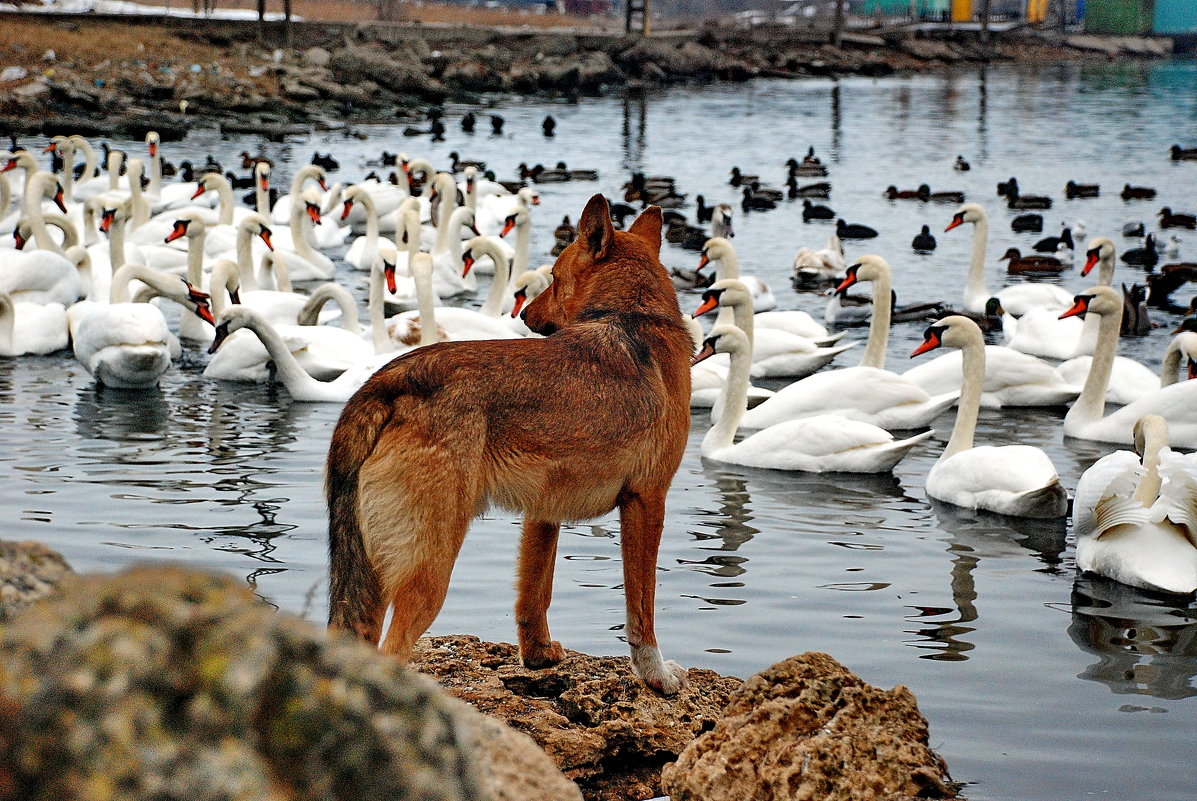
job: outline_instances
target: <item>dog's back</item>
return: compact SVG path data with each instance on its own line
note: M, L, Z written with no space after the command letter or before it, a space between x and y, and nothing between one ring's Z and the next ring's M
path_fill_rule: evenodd
M376 643L387 603L396 609L384 648L403 657L440 609L452 566L470 520L491 503L526 514L525 547L530 526L554 544L558 522L590 518L650 497L654 521L687 442L691 341L681 319L673 287L659 261L660 211L648 211L625 234L612 231L605 202L591 201L579 224L580 239L563 252L554 268L554 282L525 312L529 328L554 335L541 339L443 343L411 352L378 371L347 404L332 437L326 480L330 515L330 623ZM640 541L642 525L624 516L624 538ZM654 570L660 522L650 522L651 558ZM543 584L539 577L521 576L521 597L527 584ZM655 651L648 609L648 642Z

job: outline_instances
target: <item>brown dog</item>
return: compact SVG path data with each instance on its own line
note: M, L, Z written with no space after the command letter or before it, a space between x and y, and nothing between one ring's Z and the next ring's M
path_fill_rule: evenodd
M527 667L546 667L563 659L562 645L552 640L547 625L559 524L620 510L628 638L634 673L652 688L670 695L684 683L685 670L662 659L654 633L655 570L668 490L688 437L691 339L681 319L674 288L659 259L662 219L660 208L649 207L625 233L613 231L607 201L598 194L590 199L579 222L579 236L555 261L552 284L523 313L529 327L547 338L440 343L397 358L377 373L348 401L332 436L325 484L330 516L330 625L378 643L387 606L394 607L383 650L404 659L442 607L456 557L471 520L492 504L525 514L519 559L516 615L521 656Z

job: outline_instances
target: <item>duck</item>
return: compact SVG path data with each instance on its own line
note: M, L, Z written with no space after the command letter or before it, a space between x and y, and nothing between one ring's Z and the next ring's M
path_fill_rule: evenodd
M1065 244L1070 249L1075 249L1075 244L1072 229L1066 225L1063 227L1059 236L1051 236L1043 238L1036 242L1032 247L1035 252L1044 253L1055 253L1061 244Z
M1009 516L1049 519L1064 517L1068 510L1068 498L1055 467L1041 449L1025 445L993 446L973 446L985 378L986 349L981 331L970 319L949 315L926 329L923 343L912 352L913 357L942 346L958 348L962 351L963 379L955 423L948 443L926 477L925 488L929 497L957 506Z
M887 430L925 428L935 417L954 403L960 393L952 392L933 397L916 384L884 368L890 321L892 280L888 264L882 257L870 253L848 268L846 277L836 291L843 292L859 281L871 281L874 285L874 311L864 355L859 366L821 371L782 388L772 397L745 414L740 426L750 429L765 428L785 420L824 414L834 414L874 424Z
M1159 252L1157 246L1157 241L1154 233L1148 233L1141 247L1128 249L1121 254L1120 258L1122 262L1129 264L1143 267L1150 272L1159 263Z
M1150 187L1140 186L1133 186L1129 184L1125 184L1119 196L1125 201L1136 199L1154 199L1157 194L1156 189Z
M761 211L775 209L778 201L767 195L758 193L753 190L751 186L744 186L741 207L745 212L754 210Z
M786 420L758 431L737 443L733 441L741 418L746 411L751 348L748 337L734 325L717 325L691 363L696 364L716 353L727 353L731 359L728 377L722 391L721 404L724 411L704 437L701 446L702 458L729 464L789 471L879 473L888 472L917 445L931 436L933 432L926 431L904 440L897 440L886 430L868 423L832 415L824 415Z
M835 211L831 208L825 205L817 204L812 203L809 199L804 199L802 215L804 222L814 219L834 219L836 215Z
M1015 184L1007 194L1007 206L1009 209L1026 210L1043 210L1052 208L1052 198L1040 195L1024 195L1020 194L1017 184Z
M701 304L692 315L697 318L717 308L731 308L734 325L747 337L750 346L751 374L754 378L781 377L800 378L810 375L830 363L838 355L857 344L822 346L813 339L778 328L756 327L751 294L743 282L736 279L721 279L703 293Z
M934 251L937 247L937 243L935 237L931 233L928 225L923 225L919 234L916 235L912 241L912 247L916 252L927 253Z
M1020 214L1011 220L1011 229L1015 232L1042 232L1044 220L1042 215L1034 213Z
M743 174L738 166L732 166L730 173L730 177L729 184L734 187L738 187L749 184L753 181L759 180L759 176Z
M928 202L962 203L965 199L964 193L960 191L946 191L932 192L928 184L921 184L917 190L917 196L920 201Z
M918 189L914 190L898 190L896 186L890 184L883 193L883 196L890 200L907 199L911 199L915 200L920 199L920 192Z
M998 259L1007 261L1007 271L1011 273L1055 273L1062 272L1068 266L1055 257L1031 255L1022 256L1018 248L1011 247Z
M1122 288L1124 303L1122 322L1120 332L1122 336L1144 336L1148 334L1152 327L1146 302L1147 292L1146 286L1133 283L1128 287L1124 282Z
M874 229L868 226L861 224L851 224L847 223L841 218L837 218L836 223L836 234L841 239L866 239L878 237L878 232Z
M829 199L832 188L830 182L817 182L800 186L795 176L791 175L787 179L787 197L791 199L802 198L806 198Z
M1156 414L1144 414L1131 427L1135 452L1120 450L1102 457L1083 473L1077 484L1074 505L1077 568L1131 586L1155 592L1190 595L1197 591L1197 459L1171 452L1168 421Z
M1197 160L1197 147L1191 148L1183 148L1175 144L1169 148L1171 159L1175 161L1184 160Z
M953 170L960 172L965 172L971 170L971 166L967 160L962 155L958 155L953 164Z
M1117 348L1123 307L1123 299L1111 287L1097 286L1076 295L1074 304L1061 316L1086 316L1093 313L1100 317L1098 340L1091 367L1080 396L1069 410L1064 421L1064 435L1080 439L1128 444L1133 442L1133 424L1145 414L1160 414L1168 423L1173 443L1179 447L1197 448L1197 383L1184 381L1154 390L1110 413L1105 415L1105 403L1110 376Z
M982 312L990 297L997 297L1005 310L1015 317L1019 317L1035 306L1045 306L1067 308L1072 299L1068 292L1056 285L1043 283L1026 283L1007 287L996 293L988 291L984 281L984 267L989 227L987 214L979 204L970 203L961 205L944 231L950 231L966 223L974 225L972 254L964 295L964 304L967 311Z
M212 323L212 315L205 296L180 278L153 270L144 265L124 264L112 277L110 302L106 304L89 302L77 304L69 310L68 318L74 355L100 385L121 389L149 389L157 386L162 375L170 367L173 348L177 348L162 312L154 304L129 302L129 284L134 278L154 288L160 296L169 298Z
M1164 206L1158 214L1160 228L1166 228L1177 227L1191 229L1197 229L1197 216L1186 213L1174 213L1170 207Z
M715 262L718 281L730 278L740 279L752 294L753 308L761 312L771 311L777 307L777 300L769 285L756 276L741 274L738 256L730 241L724 238L714 237L708 239L701 252L700 260L697 270L701 271L708 263Z
M1066 184L1065 189L1066 198L1070 199L1099 197L1100 193L1100 186L1097 184L1079 184L1070 179Z
M848 265L844 257L842 244L837 234L831 233L824 248L815 250L805 247L799 249L791 265L791 283L794 289L799 292L814 288L820 288L829 284L834 285L843 280L845 271Z

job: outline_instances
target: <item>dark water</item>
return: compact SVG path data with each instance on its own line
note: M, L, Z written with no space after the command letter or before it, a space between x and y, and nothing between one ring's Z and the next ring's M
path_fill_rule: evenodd
M802 650L826 650L873 684L910 686L931 725L931 740L973 799L1192 798L1196 795L1197 607L1077 576L1066 526L996 519L927 502L922 485L953 424L950 414L936 422L937 435L885 477L787 475L704 464L697 456L706 416L695 415L690 448L672 490L659 564L658 633L669 658L743 676ZM1011 234L993 183L1016 174L1025 192L1053 194L1045 234L1077 218L1126 247L1139 244L1117 235L1127 219L1152 221L1160 205L1193 211L1197 165L1168 162L1169 144L1197 145L1197 68L1178 63L990 70L879 79L768 81L560 104L506 101L507 137L463 136L450 119L448 142L403 139L395 127L367 126L365 142L334 131L280 146L203 131L163 149L173 159L260 148L285 167L331 149L344 165L336 179L350 181L366 173L362 158L400 148L443 165L450 150L489 161L507 178L520 160L598 168L600 182L544 185L534 227L533 266L543 261L561 214L576 216L592 191L615 192L631 169L676 176L683 191L713 200L738 200L725 178L732 164L780 184L784 160L811 145L830 163L834 206L845 218L879 228L881 237L848 252L887 255L901 302L961 298L971 232L940 233L955 207L884 201L885 185L963 190L990 209L989 286L1004 279L995 259L1010 244L1027 249L1039 236ZM140 559L232 571L275 605L320 622L325 615L325 555L321 468L337 406L293 403L283 388L212 383L201 376L203 355L192 353L149 396L94 390L86 372L67 356L0 361L0 457L6 537L40 539L61 550L77 569L111 571ZM563 531L551 623L567 647L594 653L622 653L623 604L616 520L613 516ZM467 632L511 641L516 519L493 512L472 527L434 633ZM800 204L738 217L736 243L744 269L772 282L783 307L821 312L822 300L788 289L789 263L799 246L822 247L830 226L801 223ZM1051 455L1067 487L1109 447L1061 438L1062 410L982 411L978 442L1038 444ZM895 326L889 351L891 369L904 369L922 326ZM1158 367L1168 328L1123 345L1123 352ZM1124 204L1115 194L1125 181L1158 187L1159 202ZM908 244L922 223L930 225L941 245L933 256L915 256ZM1063 201L1068 179L1103 184L1097 200ZM694 266L697 255L668 246L662 258L670 266ZM539 123L547 111L558 119L557 138L543 139ZM1197 235L1185 233L1181 258L1197 256ZM974 164L967 175L951 171L958 152ZM1062 282L1077 291L1090 283L1074 270ZM362 273L340 273L360 293ZM1141 276L1122 266L1115 282Z

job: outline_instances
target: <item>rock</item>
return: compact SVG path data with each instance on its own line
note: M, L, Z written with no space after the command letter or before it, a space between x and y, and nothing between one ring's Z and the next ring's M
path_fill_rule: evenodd
M619 85L626 82L627 77L615 64L607 53L600 51L583 54L579 60L577 81L580 89L584 91L597 91L605 85Z
M0 623L6 622L22 609L34 602L55 592L63 580L73 572L60 554L37 542L15 542L0 541Z
M363 643L327 634L304 622L276 614L233 579L170 568L137 568L118 574L68 582L61 597L30 607L0 634L0 798L176 799L288 801L338 799L403 799L439 801L492 798L480 777L469 721L430 681L406 670Z
M456 701L473 729L474 741L480 760L480 771L496 801L581 801L583 797L579 787L563 775L556 765L532 738L489 716L481 714L464 702Z
M323 68L328 66L332 57L329 51L321 47L312 47L302 52L301 59L304 64L314 67Z
M288 98L300 102L306 102L318 100L321 96L321 92L312 86L294 81L283 81L280 87L281 93Z
M435 678L450 692L480 710L531 736L591 801L624 801L658 796L660 767L676 758L697 735L713 727L740 680L706 670L690 669L688 686L666 700L644 686L632 674L626 657L594 657L570 651L563 663L546 670L531 670L521 666L515 645L486 643L473 636L457 635L421 639L411 665Z
M818 799L822 801L956 797L956 787L948 780L946 763L928 747L928 727L912 694L901 685L887 692L868 685L826 654L807 653L781 662L751 677L733 695L719 723L688 746L674 765L667 766L662 775L662 789L675 801L785 801L789 799Z
M420 62L412 57L396 60L377 50L363 47L347 47L333 53L329 67L339 81L351 83L359 83L364 80L372 80L389 91L398 94L414 94L428 100L439 101L444 99L446 93L442 85L429 76Z

